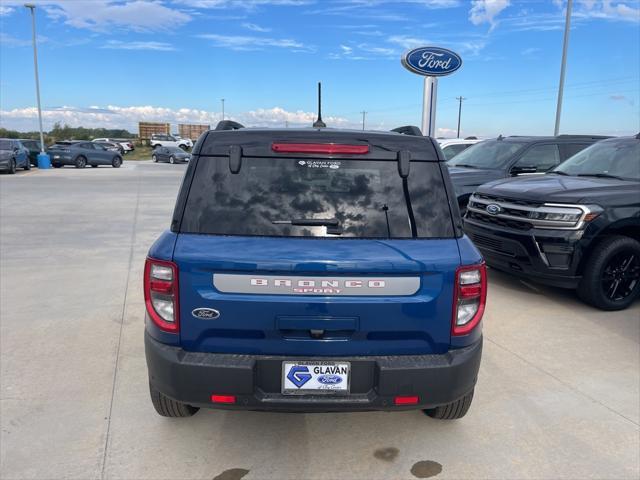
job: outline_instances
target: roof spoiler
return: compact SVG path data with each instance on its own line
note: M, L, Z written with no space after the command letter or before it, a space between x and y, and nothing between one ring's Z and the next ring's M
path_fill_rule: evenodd
M390 130L394 132L406 135L417 136L423 136L423 135L421 131L418 127L414 126L403 126Z
M243 125L237 122L229 120L221 120L217 125L214 131L235 130L246 128Z

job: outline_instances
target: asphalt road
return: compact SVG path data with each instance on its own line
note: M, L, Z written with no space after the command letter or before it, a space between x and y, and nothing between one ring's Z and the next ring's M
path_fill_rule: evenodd
M148 246L168 224L184 166L127 161L122 168L62 169L0 176L0 478L5 479L113 478L130 479L411 479L415 478L638 479L640 475L640 302L625 312L604 313L581 304L573 293L525 283L491 270L488 309L484 320L485 348L473 407L464 419L453 422L434 421L419 412L336 414L282 414L251 412L201 411L191 419L168 419L157 416L149 400L143 344L142 268Z

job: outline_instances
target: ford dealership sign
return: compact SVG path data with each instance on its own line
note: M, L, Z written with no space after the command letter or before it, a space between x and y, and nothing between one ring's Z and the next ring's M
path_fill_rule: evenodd
M407 69L416 74L435 77L448 75L454 72L460 68L462 64L462 60L460 56L454 52L447 49L436 47L419 47L411 50L404 54L402 58L402 63Z

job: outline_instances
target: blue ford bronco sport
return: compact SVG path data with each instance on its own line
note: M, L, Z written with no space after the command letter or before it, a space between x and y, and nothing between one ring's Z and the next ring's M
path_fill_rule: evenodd
M177 200L170 229L159 237L149 251L144 273L146 313L145 345L152 403L160 416L189 417L201 407L299 412L421 409L432 418L451 419L462 418L470 408L480 363L482 347L481 323L486 299L486 270L481 256L463 232L458 206L443 155L436 142L413 127L403 127L387 133L326 129L248 129L228 120L202 135L195 146Z

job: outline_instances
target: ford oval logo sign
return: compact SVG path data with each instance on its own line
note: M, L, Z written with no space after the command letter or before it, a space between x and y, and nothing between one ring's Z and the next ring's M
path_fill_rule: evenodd
M192 316L193 316L199 319L216 319L220 316L220 312L217 310L209 308L197 308L192 311Z
M320 375L317 379L318 382L324 384L329 385L333 385L341 383L343 380L341 376L333 374L323 374L325 375Z
M404 54L402 61L403 66L414 73L426 76L443 76L448 75L458 70L462 65L462 60L460 56L451 50L437 47L421 47L415 48Z
M485 210L491 215L498 215L502 210L502 209L499 205L495 204L490 204L486 206Z

